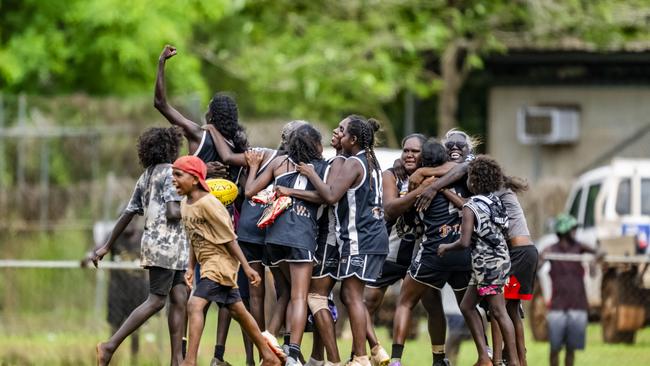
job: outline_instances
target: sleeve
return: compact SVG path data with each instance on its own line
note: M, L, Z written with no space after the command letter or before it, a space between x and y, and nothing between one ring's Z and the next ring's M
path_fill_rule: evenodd
M144 174L140 176L137 182L134 190L127 206L124 211L127 213L134 213L141 216L144 214L144 206L143 202L144 188Z
M173 183L173 179L171 173L171 169L169 169L169 174L165 174L163 185L163 199L165 203L171 202L175 201L176 202L182 201L182 197L178 194L175 187Z
M216 244L224 244L237 239L237 235L235 234L231 218L227 210L217 199L212 196L210 196L203 208L203 214L208 224L211 228L213 240Z

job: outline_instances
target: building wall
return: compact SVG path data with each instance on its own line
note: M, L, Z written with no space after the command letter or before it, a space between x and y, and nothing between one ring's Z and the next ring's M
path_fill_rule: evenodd
M487 151L502 163L507 173L524 177L534 181L538 170L540 179L554 177L574 177L592 165L596 159L629 137L639 133L639 130L650 123L650 86L552 86L526 87L498 86L489 90L488 111ZM520 144L517 139L516 118L518 109L523 106L532 106L541 104L566 104L577 105L581 109L580 118L580 136L578 142L570 145L544 145L536 152L534 146ZM616 155L623 157L641 157L650 158L650 132L638 140L617 151Z

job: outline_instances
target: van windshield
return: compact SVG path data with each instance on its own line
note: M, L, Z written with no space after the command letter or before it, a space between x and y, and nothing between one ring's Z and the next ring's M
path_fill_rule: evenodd
M587 194L587 200L585 210L585 216L583 226L585 228L593 227L595 223L595 205L597 197L601 187L601 183L590 185Z

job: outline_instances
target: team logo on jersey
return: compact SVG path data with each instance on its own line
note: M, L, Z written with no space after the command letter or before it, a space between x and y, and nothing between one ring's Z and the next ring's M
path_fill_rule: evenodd
M311 217L309 210L304 206L299 204L295 204L293 207L293 211L299 216L306 217L308 218Z

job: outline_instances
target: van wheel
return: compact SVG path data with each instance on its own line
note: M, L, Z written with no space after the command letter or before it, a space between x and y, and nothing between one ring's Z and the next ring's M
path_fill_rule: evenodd
M536 283L533 295L533 299L530 303L529 319L533 337L537 341L547 341L548 337L547 318L546 320L547 309L540 285Z
M634 343L635 331L619 331L617 324L622 305L626 300L630 300L624 286L630 286L634 282L627 282L623 281L619 278L613 276L609 276L603 280L601 318L603 337L604 343Z

